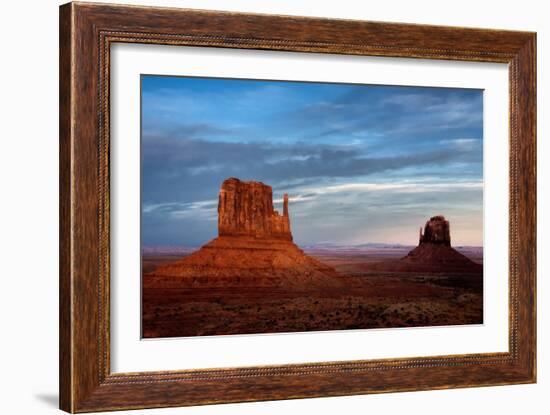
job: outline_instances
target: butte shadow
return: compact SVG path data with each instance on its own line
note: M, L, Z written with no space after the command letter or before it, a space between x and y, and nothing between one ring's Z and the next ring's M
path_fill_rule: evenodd
M218 236L191 254L175 262L160 266L152 272L144 276L144 287L158 288L187 287L237 287L268 286L304 289L337 287L342 285L339 275L333 268L307 255L293 242L288 207L288 195L284 194L283 215L274 210L272 188L260 182L250 181L242 181L236 178L228 178L222 183L218 203Z

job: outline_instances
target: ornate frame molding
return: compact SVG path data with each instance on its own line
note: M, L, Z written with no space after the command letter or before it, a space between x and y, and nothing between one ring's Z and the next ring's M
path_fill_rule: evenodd
M322 396L535 382L535 299L536 109L536 37L533 33L259 15L78 3L70 3L60 8L60 376L60 407L68 412L79 412ZM136 373L111 373L109 323L110 280L109 105L110 45L117 42L255 49L509 63L510 71L510 271L509 352L413 358L294 364L290 365Z

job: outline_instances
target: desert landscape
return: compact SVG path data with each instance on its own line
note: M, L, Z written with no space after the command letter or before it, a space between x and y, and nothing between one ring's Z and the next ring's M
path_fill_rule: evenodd
M201 247L163 246L142 248L142 337L147 338L360 329L474 324L483 324L483 251L481 247L451 247L450 223L442 215L432 216L420 230L418 245L379 244L343 245L325 243L300 247L293 242L288 195L284 195L282 215L274 210L272 188L264 183L228 178L221 186L218 202L218 236Z

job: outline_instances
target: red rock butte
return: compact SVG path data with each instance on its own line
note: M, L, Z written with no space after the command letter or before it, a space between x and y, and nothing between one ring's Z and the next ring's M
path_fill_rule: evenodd
M341 285L338 273L332 268L305 254L293 241L291 231L288 205L289 199L287 193L283 197L283 215L274 210L272 188L264 183L252 181L247 182L234 178L228 178L221 185L218 204L218 236L191 254L175 262L160 267L144 277L144 285L161 288L195 286L284 286L307 287L328 287Z
M419 241L419 245L398 261L390 262L379 262L365 265L366 271L399 272L455 273L470 273L475 274L482 273L483 269L482 265L474 262L462 254L451 247L450 225L444 216L438 215L430 218L425 224L424 233L420 227Z

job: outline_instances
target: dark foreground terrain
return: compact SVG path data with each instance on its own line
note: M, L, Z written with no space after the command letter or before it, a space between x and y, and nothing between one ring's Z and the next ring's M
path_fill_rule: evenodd
M483 273L417 273L381 272L365 271L365 264L383 261L393 261L405 256L410 248L397 247L380 249L313 249L305 252L335 269L342 275L343 284L339 287L308 289L287 289L280 287L251 286L226 288L200 286L160 288L150 283L144 276L142 296L142 330L144 338L257 333L333 330L447 325L478 324L483 322L482 302L483 298ZM143 254L143 274L154 271L156 267L175 261L185 255L181 253L154 253ZM482 262L482 251L478 249L460 251L478 264Z

